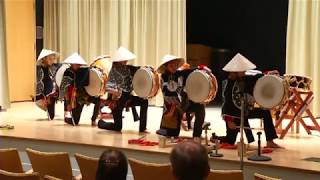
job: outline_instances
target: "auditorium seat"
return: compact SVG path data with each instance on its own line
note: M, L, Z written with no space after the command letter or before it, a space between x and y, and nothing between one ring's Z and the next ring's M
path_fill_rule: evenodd
M243 174L244 173L240 170L211 170L210 172L207 180L242 180L244 179Z
M23 173L15 173L2 170L0 170L0 179L3 180L40 180L40 177L38 173L33 173L29 174Z
M255 180L281 180L281 179L270 177L256 173L254 175Z
M0 149L0 169L3 170L16 173L22 173L24 172L22 166L19 154L17 150L18 149L11 148L9 149Z
M132 175L133 173L134 180L147 180L145 179L154 180L174 180L174 178L171 171L171 166L168 164L159 164L149 163L133 159L129 159L129 163L132 170Z
M37 151L27 148L26 151L30 160L32 167L34 172L38 172L39 173L41 177L48 175L56 177L65 180L69 180L73 179L72 170L68 153L64 152L41 152Z
M77 153L74 155L79 166L80 172L81 172L82 180L90 180L95 179L96 175L96 173L98 166L99 159L97 158L96 158L85 156Z

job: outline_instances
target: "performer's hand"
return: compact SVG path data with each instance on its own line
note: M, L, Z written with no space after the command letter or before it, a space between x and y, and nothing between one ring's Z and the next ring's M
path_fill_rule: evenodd
M117 91L118 92L114 92L113 95L117 97L120 97L121 96L121 92Z
M236 130L236 124L232 121L227 121L227 124L229 128L234 130L235 128Z
M108 106L111 110L115 109L117 105L117 101L112 100L114 101L110 101L108 105Z
M170 110L169 108L165 113L165 116L170 117L172 117L174 114L176 106L175 104L171 104L170 106Z
M190 64L186 63L183 64L183 65L179 67L179 70L186 70L190 69Z
M44 98L43 97L42 102L43 106L47 107L48 105L48 101Z
M119 91L108 91L108 93L110 93L112 95L112 99L119 99L119 97L120 97L122 93Z

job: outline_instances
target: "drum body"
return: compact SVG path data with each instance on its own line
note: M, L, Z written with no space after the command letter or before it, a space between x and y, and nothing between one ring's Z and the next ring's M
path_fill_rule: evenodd
M62 65L58 70L56 73L55 77L55 81L58 87L60 87L64 74L64 72L71 66L68 64L62 64Z
M160 79L159 75L153 68L149 67L142 67L138 70L137 70L133 77L133 89L136 94L140 97L146 99L154 97L157 93L159 89L160 85Z
M112 64L112 63L105 58L97 60L92 63L91 63L90 67L95 68L97 68L101 70L104 74L108 75L110 68L111 70Z
M106 75L100 69L93 67L91 67L89 71L89 85L84 87L86 91L90 96L94 96L96 97L104 95L105 91L105 86L104 88L106 77Z
M186 85L185 89L189 99L197 103L207 104L215 98L217 90L218 90L218 84L216 79L214 75L213 74L203 70L195 70L195 71L191 73L188 77L186 81Z
M255 85L253 93L254 98L257 104L263 108L270 109L275 108L284 104L286 101L288 97L289 93L289 86L286 80L280 77L273 75L266 75L258 79Z
M285 80L287 81L290 87L300 89L298 90L306 91L310 91L311 87L311 82L312 82L311 78L302 76L292 75L287 74L285 75L284 76Z

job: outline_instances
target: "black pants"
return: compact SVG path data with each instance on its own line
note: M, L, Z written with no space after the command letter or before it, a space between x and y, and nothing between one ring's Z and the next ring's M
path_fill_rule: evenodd
M47 105L47 109L50 120L53 120L55 116L55 106L57 99L58 98L54 97L51 96L49 100L49 103ZM36 100L44 99L44 96L42 95L38 95L40 96L36 96Z
M88 101L94 104L94 109L93 114L91 118L91 121L95 121L99 115L101 102L99 97L90 97ZM74 121L75 124L78 125L81 117L82 109L83 111L84 104L82 104L76 103L76 107L73 109L72 110L72 117ZM72 124L72 120L70 118L69 120L65 120L67 123ZM66 102L65 104L65 111L66 109Z
M160 128L157 132L157 134L164 136L174 137L178 137L180 133L181 125L182 113L180 110L175 116L172 120L176 120L177 121L177 125L176 128L170 128L162 126L162 124L161 122Z
M116 106L112 111L113 116L114 120L114 123L106 122L102 120L99 121L98 126L99 128L104 129L110 130L121 131L122 129L122 116L123 110L128 102L133 106L140 106L140 122L139 131L142 132L146 130L147 120L148 100L140 98L141 97L134 96L129 93L123 92L120 99L118 101Z
M262 118L263 120L264 126L264 130L266 137L266 139L267 141L275 139L278 137L276 133L275 128L273 123L271 114L269 110L265 110L257 108L256 108L251 111L249 111L249 113L248 117L245 118L244 125L246 127L250 127L249 124L248 119L255 118ZM226 126L227 130L227 134L223 142L226 142L230 144L234 144L236 140L238 132L241 130L237 129L230 129L227 124ZM251 130L246 129L245 132L247 139L248 143L250 143L254 141L254 137ZM235 122L236 126L240 126L240 119L236 119Z
M193 133L193 137L201 137L202 131L202 126L204 122L205 116L205 106L202 104L191 102L190 103L190 104L186 110L186 117L188 122L188 126L191 124L189 124L191 120L190 112L195 114L195 119Z
M52 98L51 97L50 102L49 104L48 102L47 109L49 116L50 120L53 120L55 116L55 106L57 99L56 98Z

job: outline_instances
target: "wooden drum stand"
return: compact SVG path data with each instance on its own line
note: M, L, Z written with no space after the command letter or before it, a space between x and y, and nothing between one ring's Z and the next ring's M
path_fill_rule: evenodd
M311 134L311 130L315 130L320 132L320 127L314 116L309 108L309 107L311 103L314 98L313 92L311 90L307 91L298 89L299 88L290 87L289 91L290 95L289 99L287 101L282 108L280 112L279 119L276 121L275 128L280 128L281 132L280 139L283 139L284 137L287 133L289 129L294 127L294 122L296 122L296 132L299 133L299 125L301 124L307 132L309 134ZM313 124L314 125L307 125L302 116L305 112L311 120ZM283 130L282 127L282 123L284 119L289 119L289 123Z

